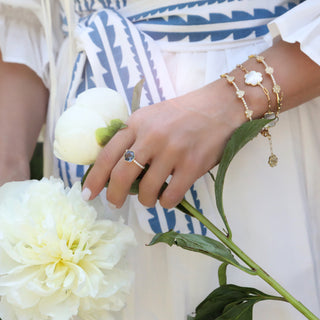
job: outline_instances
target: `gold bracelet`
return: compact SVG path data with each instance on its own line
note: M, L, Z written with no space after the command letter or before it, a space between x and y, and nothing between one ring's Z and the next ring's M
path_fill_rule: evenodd
M226 73L220 76L221 78L225 78L228 82L229 84L233 85L236 90L236 95L242 102L244 106L245 110L245 114L246 118L250 121L252 121L252 119L253 111L249 109L247 104L244 98L245 92L245 91L239 89L239 88L235 82L235 77L230 75Z
M257 62L264 64L266 74L268 74L272 80L273 86L272 91L276 94L277 107L276 112L270 111L264 114L264 118L273 120L265 126L261 132L261 134L267 138L269 142L271 156L270 154L268 162L271 167L277 166L278 161L278 157L273 153L272 138L268 128L275 126L279 119L279 115L281 110L282 104L283 95L281 91L281 87L277 84L275 79L273 75L274 69L267 64L264 57L260 55L250 55L249 58L255 58Z
M245 77L244 75L245 80L245 84L252 86L259 86L263 91L267 98L268 110L267 112L270 113L272 112L271 100L270 96L269 91L266 87L262 85L263 77L261 73L256 71L248 71L242 64L238 64L237 67L244 72L245 72Z
M264 57L260 55L250 55L249 58L255 58L257 62L261 63L264 65L266 74L268 74L270 77L272 81L273 85L272 91L275 93L277 102L277 109L275 115L277 118L279 115L281 110L283 97L283 94L281 90L281 87L277 84L275 79L273 75L274 69L267 64Z

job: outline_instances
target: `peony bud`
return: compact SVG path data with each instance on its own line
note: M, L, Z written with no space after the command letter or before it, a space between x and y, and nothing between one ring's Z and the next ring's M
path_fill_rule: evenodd
M76 100L76 104L80 107L87 108L96 112L104 119L106 125L109 126L112 119L113 120L118 119L124 122L128 119L128 110L124 100L118 92L106 87L101 87L97 88L92 88L87 90L83 92L78 96Z
M76 104L65 111L58 120L55 131L54 153L57 158L73 163L86 165L94 163L95 159L102 148L97 142L95 133L98 128L105 127L105 123L102 117L95 112L87 108L80 107Z
M65 161L80 164L93 164L102 147L106 144L117 131L125 127L124 123L128 118L128 111L124 100L119 93L111 89L101 87L86 90L77 97L75 104L62 114L57 123L55 133L54 150L55 156Z

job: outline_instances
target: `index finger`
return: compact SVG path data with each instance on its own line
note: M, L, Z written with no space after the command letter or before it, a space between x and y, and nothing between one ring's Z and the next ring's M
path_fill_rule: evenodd
M105 186L110 176L111 172L113 168L121 158L126 150L132 145L134 140L134 136L132 132L128 126L127 128L120 130L116 134L101 151L98 156L92 168L88 174L83 185L83 194L85 199L88 200L94 199L102 190Z

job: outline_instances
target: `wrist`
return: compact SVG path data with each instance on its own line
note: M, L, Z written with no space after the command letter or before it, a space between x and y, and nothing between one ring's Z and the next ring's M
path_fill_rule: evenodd
M245 113L246 110L242 101L237 97L236 90L231 83L230 83L225 79L219 79L203 88L203 90L206 90L208 99L210 101L210 105L208 109L208 114L214 118L219 116L223 122L229 126L232 131L240 126L248 120ZM253 118L256 118L258 113L256 106L253 108L247 99L247 91L244 98L247 103L249 109L253 111ZM235 80L240 90L243 90L244 88L241 83L241 87L238 80L239 76L237 75Z

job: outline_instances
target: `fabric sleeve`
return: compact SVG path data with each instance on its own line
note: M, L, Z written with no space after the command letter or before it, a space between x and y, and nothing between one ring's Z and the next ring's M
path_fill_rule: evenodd
M45 30L43 22L41 18L42 10L41 5L41 1L30 0L20 1L14 0L9 2L5 0L0 0L0 48L3 60L7 62L18 63L26 65L34 71L43 81L48 88L50 84L49 75L49 62L48 47L45 34Z
M299 42L302 51L307 55L315 62L320 65L320 0L306 0L286 13L272 21L268 26L271 34L274 38L280 36L285 41L291 43Z

